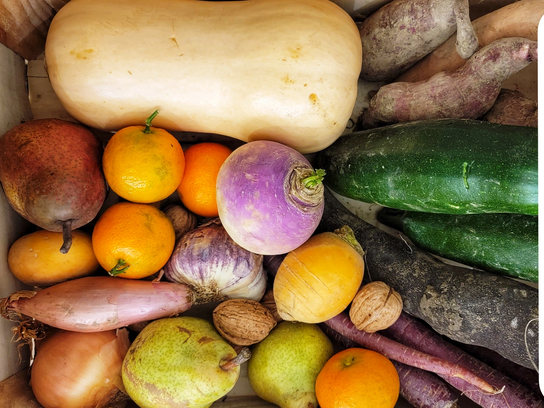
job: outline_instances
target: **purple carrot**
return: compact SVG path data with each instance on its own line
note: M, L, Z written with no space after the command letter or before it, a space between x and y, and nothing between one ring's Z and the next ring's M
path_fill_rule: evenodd
M475 375L469 370L457 364L412 348L390 339L378 333L367 333L357 329L351 321L347 313L343 312L338 315L330 319L325 322L329 327L362 346L380 353L392 360L394 360L421 369L450 377L456 377L464 380L478 388L480 393L497 393L499 389L490 385L488 382Z
M477 51L463 66L454 71L438 73L426 80L414 83L406 82L396 82L383 85L372 98L367 109L363 112L362 123L363 128L371 128L387 124L420 120L447 118L476 119L480 117L492 108L499 94L504 81L537 59L537 42L522 38L512 37L498 39Z
M442 359L455 363L469 370L496 388L502 390L498 393L484 393L476 389L461 378L456 378L443 373L436 373L446 381L463 392L465 396L485 408L529 408L544 407L544 402L541 397L525 387L463 351L441 336L422 322L403 312L394 324L385 330L381 334L412 348Z
M539 373L535 370L525 367L505 358L498 353L490 349L479 346L452 341L452 343L479 360L485 363L491 367L517 382L523 385L544 398L539 383Z
M392 360L392 362L396 369L399 375L400 385L400 393L403 398L415 408L458 408L457 401L460 395L460 392L442 379L433 373ZM327 325L323 323L319 325L327 336L334 342L338 343L344 348L361 347L360 345L337 332Z

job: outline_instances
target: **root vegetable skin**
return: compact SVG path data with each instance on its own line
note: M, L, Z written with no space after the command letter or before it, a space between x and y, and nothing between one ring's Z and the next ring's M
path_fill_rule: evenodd
M93 276L71 280L34 292L28 291L16 292L9 297L1 300L0 309L3 317L16 321L22 315L33 318L40 322L55 328L79 332L96 332L114 329L145 321L166 317L184 312L192 306L192 293L185 284L139 280L129 280L110 277Z
M484 15L472 22L480 47L484 47L497 39L511 37L523 37L537 42L538 25L544 13L544 0L520 0ZM441 71L452 71L462 66L466 61L456 52L456 39L454 35L395 79L395 82L418 82L429 78Z
M467 0L449 0L445 1L435 0L394 0L379 9L362 22L359 28L364 56L361 74L361 78L368 81L390 81L440 45L456 32L456 46L459 53L465 58L469 58L478 48L478 41L469 17L469 5Z
M369 108L363 115L363 127L372 127L372 123L394 123L430 119L450 118L459 119L477 119L492 108L501 90L504 81L537 59L537 42L521 38L506 38L498 40L479 50L460 68L452 72L441 72L426 80L414 83L408 82L396 82L382 86L370 101Z
M490 367L449 342L418 320L403 312L397 321L382 333L386 336L407 346L457 364L466 368L495 387L501 389L500 393L494 394L482 393L462 379L440 374L443 379L461 391L469 398L484 408L508 408L517 407L529 408L544 407L544 402L541 397L527 388Z
M459 378L470 383L474 387L478 388L477 392L484 393L495 393L499 390L492 386L484 380L477 376L467 369L456 364L409 347L376 333L368 333L358 330L353 324L346 313L342 312L324 323L342 335L364 347L378 352L391 359L405 364L441 375Z
M536 102L524 96L521 92L508 89L502 89L499 94L495 102L491 108L482 118L482 120L494 123L521 126L538 127L538 108Z

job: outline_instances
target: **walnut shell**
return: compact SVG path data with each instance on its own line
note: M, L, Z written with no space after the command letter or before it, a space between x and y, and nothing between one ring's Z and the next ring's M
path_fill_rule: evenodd
M274 297L273 291L272 289L268 289L261 300L260 303L268 309L271 313L278 323L282 321L283 321L282 317L279 315Z
M192 229L196 228L197 224L197 216L182 206L177 204L173 204L166 207L163 211L165 214L171 221L174 227L176 240L177 240L186 233Z
M399 318L403 308L403 302L400 294L384 282L378 281L374 281L363 286L353 299L349 313L350 318L353 324L360 330L371 333L388 328Z
M229 299L219 304L213 311L213 321L214 325L220 334L228 341L236 345L248 346L259 342L264 339L277 324L276 320L269 310L258 302L247 299Z

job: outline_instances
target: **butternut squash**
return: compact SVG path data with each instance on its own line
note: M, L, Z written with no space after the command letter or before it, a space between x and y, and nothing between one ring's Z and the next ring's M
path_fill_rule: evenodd
M72 0L58 12L51 24L46 42L45 59L52 87L67 111L77 120L96 129L114 131L129 125L140 124L156 109L161 110L153 125L169 130L219 134L245 141L268 139L288 145L304 153L313 153L333 143L345 129L355 104L358 78L362 62L362 46L356 24L346 12L329 0L250 0L240 1L154 0Z

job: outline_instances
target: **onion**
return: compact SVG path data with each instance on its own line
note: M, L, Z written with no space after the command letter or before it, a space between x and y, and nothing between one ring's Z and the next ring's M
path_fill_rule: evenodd
M127 329L90 333L64 331L57 332L40 342L31 370L31 387L35 397L44 408L101 408L114 401L120 401L128 399L124 392L121 375L122 363L130 344Z
M224 300L228 298L239 298L260 301L264 294L267 282L263 264L263 256L251 252L241 247L233 241L220 222L219 218L215 218L191 231L187 232L177 243L171 256L164 268L164 276L168 281L187 284L195 294L195 303L204 303Z
M55 328L79 332L96 332L114 329L145 321L178 314L189 309L193 303L193 292L185 285L167 282L159 282L121 279L109 276L90 276L63 282L38 291L19 291L0 301L0 312L4 318L19 322L23 325L32 322L28 317Z
M323 170L314 170L308 160L296 150L277 142L259 140L247 143L235 149L222 165L218 174L216 187L219 216L224 227L235 242L244 248L257 254L270 255L285 254L303 244L315 231L322 217L324 206Z

